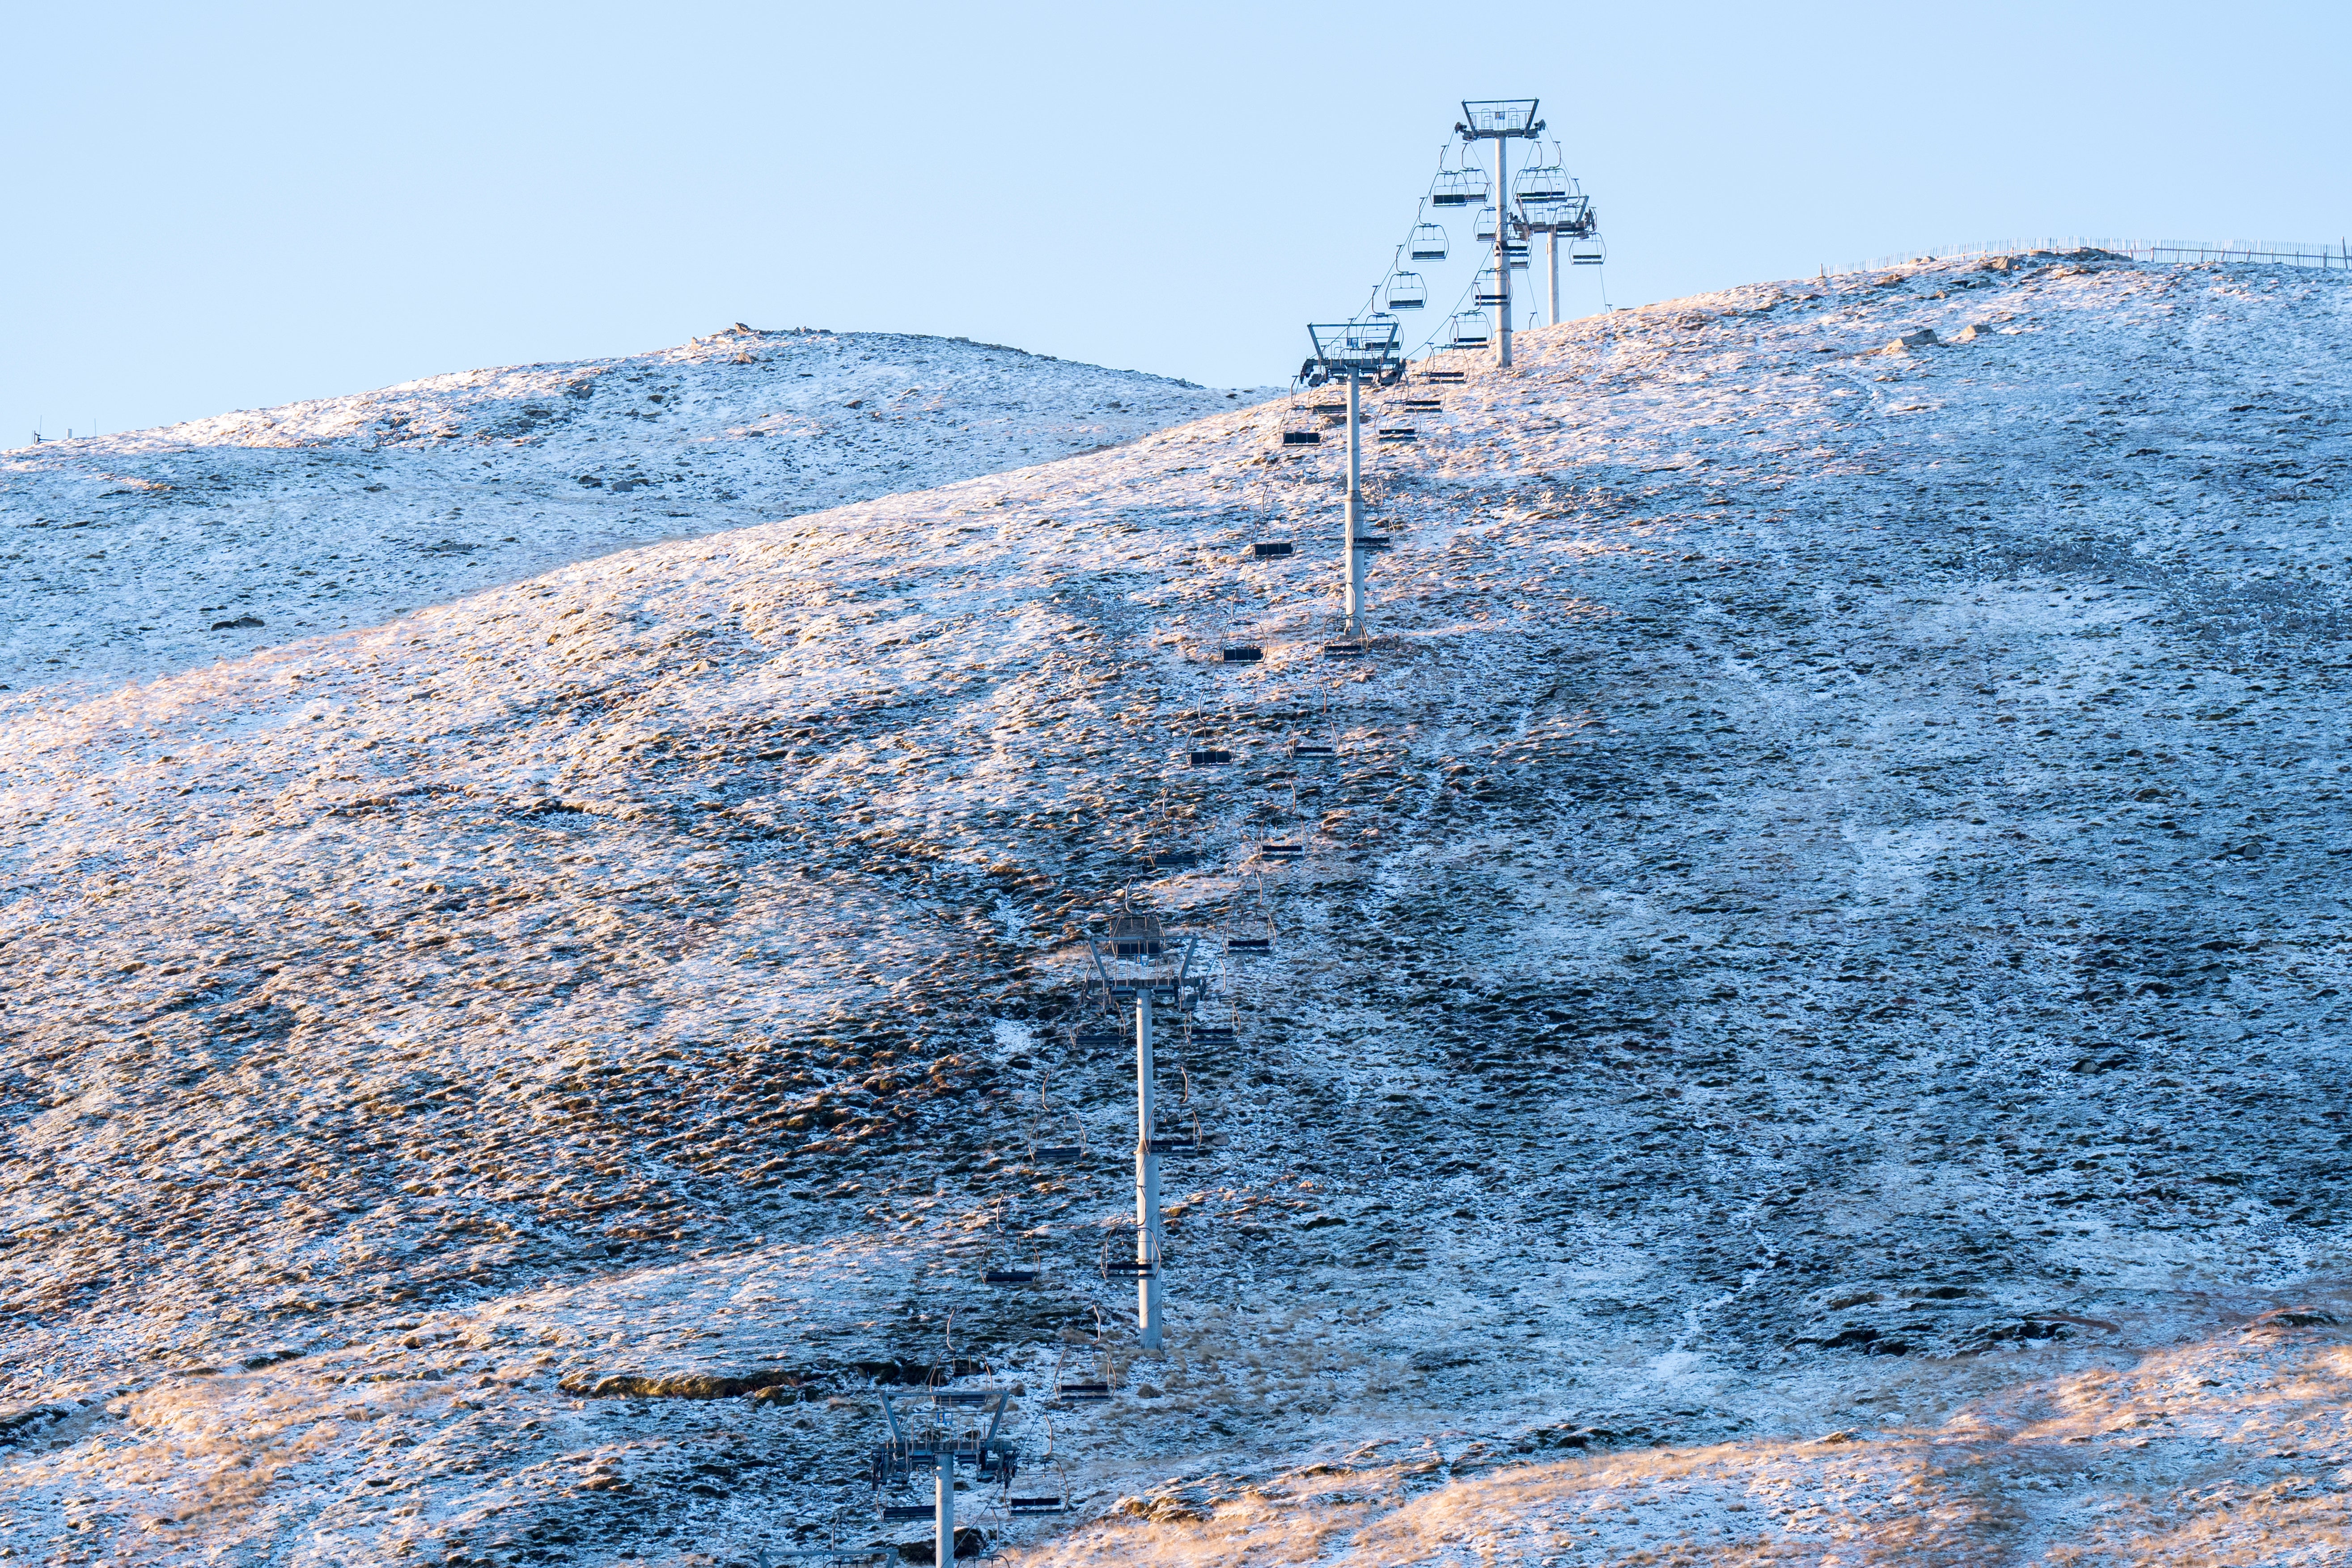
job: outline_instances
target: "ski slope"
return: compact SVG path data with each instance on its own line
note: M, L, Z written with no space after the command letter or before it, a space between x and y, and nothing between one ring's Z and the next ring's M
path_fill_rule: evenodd
M1073 1515L983 1522L1019 1563L2315 1563L2345 1531L2345 900L2346 283L2288 269L2143 267L2085 254L1762 285L1525 333L1513 374L1475 363L1414 445L1373 452L1375 655L1327 660L1339 448L1279 449L1277 406L1234 406L1101 453L580 562L398 618L112 690L0 694L8 1439L0 1507L23 1551L152 1562L690 1563L924 1532L875 1521L863 1478L877 1382L951 1373L1015 1384L1028 1489L1070 1488ZM1165 1043L1163 1096L1229 1143L1169 1171L1171 1346L1145 1358L1098 1264L1131 1209L1132 1052L1075 1041L1080 926L1126 889L1200 933L1276 931L1275 952L1222 967L1237 1046ZM1085 1373L1118 1386L1109 1406L1054 1413L1045 1393ZM1046 1271L1025 1291L977 1282L1013 1257ZM1032 1163L1045 1136L1087 1143L1078 1168ZM1172 844L1207 858L1163 877L1140 854ZM1246 862L1271 837L1308 844L1297 866Z
M0 687L112 685L359 626L614 550L719 531L1063 458L1198 416L1241 395L956 339L733 327L672 350L608 360L510 367L434 377L383 390L108 437L47 442L0 455L0 574L12 591L0 607Z

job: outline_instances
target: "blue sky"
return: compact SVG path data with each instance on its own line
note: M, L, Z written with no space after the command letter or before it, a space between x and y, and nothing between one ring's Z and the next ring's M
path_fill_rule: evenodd
M1931 242L2042 234L2331 239L2352 225L2342 100L2352 9L2340 5L1895 5L1450 7L1390 5L114 6L14 13L0 112L11 154L0 325L0 446L46 431L114 429L362 389L447 370L654 349L734 321L957 334L1221 385L1281 379L1301 357L1304 322L1355 310L1403 234L1463 96L1534 96L1604 221L1607 296L1621 306L1837 266ZM1586 270L1569 275L1570 311L1598 309L1601 284Z

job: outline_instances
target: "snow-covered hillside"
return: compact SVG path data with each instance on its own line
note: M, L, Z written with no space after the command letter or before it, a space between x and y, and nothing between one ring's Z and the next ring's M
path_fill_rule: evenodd
M755 1550L920 1535L870 1513L871 1384L941 1366L1017 1384L1027 1486L1076 1495L1076 1516L989 1522L1022 1563L2317 1562L2345 1532L2346 1174L2345 464L2352 290L2339 276L2046 258L1749 288L1526 334L1516 374L1474 365L1414 446L1376 451L1375 655L1326 659L1338 447L1285 456L1269 409L1234 410L1089 458L583 563L396 621L99 696L1 694L8 1450L0 1509L29 1556L302 1563L748 1563ZM1230 1144L1170 1171L1171 1347L1143 1358L1098 1263L1131 1204L1129 1050L1075 1036L1079 924L1126 889L1202 933L1276 929L1276 952L1224 965L1238 1044L1167 1042L1164 1094ZM1107 1407L1048 1411L1052 1383L1098 1369L1120 1392ZM980 1268L1020 1256L1047 1273L1033 1289L983 1288ZM1032 1164L1032 1139L1085 1133L1078 1168ZM1251 866L1255 840L1302 838L1302 863ZM1171 841L1206 862L1157 876L1139 852ZM1264 664L1207 661L1245 632ZM1232 766L1184 765L1213 736Z
M328 631L376 624L417 607L625 547L701 534L1062 458L1202 416L1239 395L959 340L886 334L735 328L655 354L444 375L384 390L104 437L48 442L0 457L0 687L142 679Z

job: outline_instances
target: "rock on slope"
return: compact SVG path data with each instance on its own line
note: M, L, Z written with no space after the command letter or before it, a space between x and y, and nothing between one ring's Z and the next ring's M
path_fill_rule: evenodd
M1012 1523L1026 1562L1643 1562L2286 1560L2342 1531L2343 922L2345 279L2281 270L2143 268L2088 255L1758 287L1529 333L1517 374L1475 368L1416 447L1377 453L1379 654L1324 661L1336 447L1286 459L1263 409L1217 416L1098 456L577 565L394 623L92 699L5 701L5 968L10 1521L19 1539L130 1562L207 1552L293 1563L697 1563L879 1533L861 1479L874 1383L950 1364L1019 1383L1028 1480L1080 1497L1078 1517ZM1171 1352L1140 1359L1097 1265L1126 1205L1129 1052L1073 1033L1077 924L1127 886L1201 931L1276 929L1276 951L1222 973L1240 1043L1171 1042L1166 1089L1231 1145L1171 1174ZM1044 1411L1053 1378L1099 1369L1122 1394L1096 1412ZM1083 1131L1096 1157L1076 1172L1029 1163L1031 1139ZM1021 1254L1047 1270L1036 1289L985 1290L978 1270ZM1154 879L1137 852L1170 841L1211 852L1201 868ZM1306 839L1299 865L1245 867L1259 836ZM1255 668L1205 660L1237 633L1267 647ZM1299 734L1336 741L1336 763L1291 763ZM1181 765L1212 735L1234 766Z
M334 629L376 624L414 608L621 548L701 534L1059 458L1202 416L1235 397L1166 378L1078 364L956 338L735 328L653 354L442 375L383 390L105 437L52 442L0 455L0 571L13 591L0 609L0 687L142 679Z

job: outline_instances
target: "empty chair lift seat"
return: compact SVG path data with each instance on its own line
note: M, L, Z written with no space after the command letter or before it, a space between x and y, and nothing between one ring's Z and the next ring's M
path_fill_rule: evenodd
M1234 645L1223 647L1220 654L1221 661L1226 664L1253 664L1262 662L1264 655L1262 647L1255 645Z
M1361 657L1367 651L1363 644L1355 642L1339 642L1323 645L1321 652L1327 658L1350 658Z
M1014 1286L1034 1284L1040 1275L1036 1268L990 1268L982 1271L982 1283L993 1286Z
M1083 1148L1077 1144L1062 1145L1041 1145L1035 1151L1035 1159L1039 1163L1067 1164L1079 1163L1083 1156Z
M1231 751L1220 748L1207 747L1190 750L1187 754L1188 767L1217 766L1230 764L1234 759Z
M1275 559L1290 557L1294 552L1294 543L1287 541L1259 542L1253 544L1253 554L1255 559Z
M1272 939L1267 937L1228 937L1225 946L1228 952L1240 953L1270 952L1272 949Z
M1412 426L1395 425L1378 426L1376 434L1377 441L1381 444L1410 444L1417 441L1417 431Z
M1456 369L1443 369L1432 368L1420 372L1420 379L1433 384L1461 384L1466 381L1466 372Z

